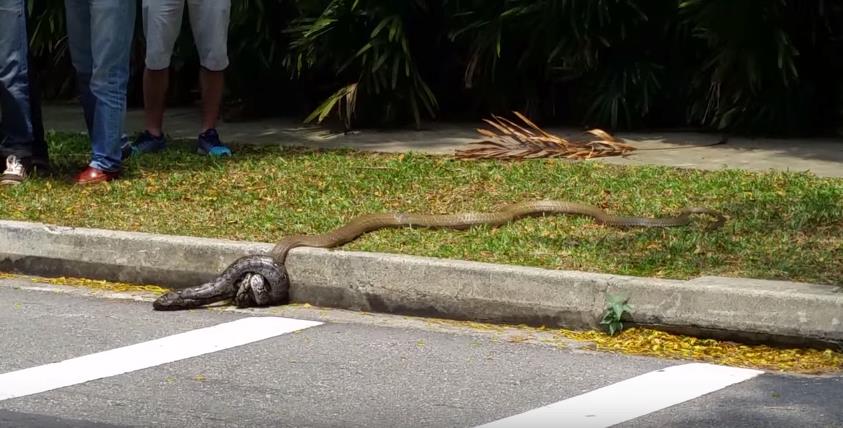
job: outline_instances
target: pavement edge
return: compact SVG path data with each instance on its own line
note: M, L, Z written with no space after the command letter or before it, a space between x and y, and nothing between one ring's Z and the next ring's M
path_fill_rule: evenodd
M792 344L808 342L843 342L843 289L837 286L737 278L703 277L686 281L555 270L388 254L302 248L291 251L286 264L291 278L291 301L315 305L365 311L428 316L487 322L520 323L580 329L597 327L609 295L627 296L633 309L628 321L666 330L745 340L785 342ZM242 255L269 252L272 244L67 227L14 221L0 221L0 271L45 276L73 276L124 282L186 287L209 280Z

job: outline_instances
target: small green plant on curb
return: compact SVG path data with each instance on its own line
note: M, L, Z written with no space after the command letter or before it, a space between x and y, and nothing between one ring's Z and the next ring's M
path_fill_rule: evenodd
M607 325L609 335L613 336L623 330L622 318L625 312L631 312L631 307L627 304L628 298L616 295L607 296L608 305L600 325Z

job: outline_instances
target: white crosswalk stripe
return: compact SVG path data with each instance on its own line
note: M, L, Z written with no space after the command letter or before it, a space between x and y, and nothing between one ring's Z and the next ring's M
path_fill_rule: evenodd
M39 393L160 365L227 349L316 326L322 324L317 322L275 317L256 317L242 319L206 328L191 331L137 344L36 367L0 374L0 401Z
M651 372L546 406L484 425L481 428L531 427L536 428L568 426L582 428L608 427L675 405L753 378L764 373L760 371L707 364L685 364Z

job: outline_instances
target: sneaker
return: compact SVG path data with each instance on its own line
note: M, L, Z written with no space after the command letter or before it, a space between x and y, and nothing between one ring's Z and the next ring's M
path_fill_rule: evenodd
M145 130L132 142L123 145L122 150L123 158L125 159L129 157L145 153L151 153L160 151L166 149L166 138L163 134L157 137Z
M198 135L197 148L197 153L202 155L219 156L228 156L232 155L231 150L220 141L219 135L216 129L210 129Z
M28 169L18 157L14 155L9 155L6 159L6 169L0 177L0 184L5 185L17 185L22 183L27 178Z

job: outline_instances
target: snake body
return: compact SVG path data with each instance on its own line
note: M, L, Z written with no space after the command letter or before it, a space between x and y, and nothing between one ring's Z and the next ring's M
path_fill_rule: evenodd
M273 248L269 256L247 256L239 259L214 280L196 287L167 293L155 302L154 307L159 310L170 310L196 307L232 298L238 306L262 306L282 303L288 297L289 281L284 264L290 249L303 246L325 248L336 247L352 241L363 234L385 228L406 227L465 229L478 225L499 226L526 217L553 214L569 214L590 216L601 224L618 227L671 227L688 225L692 214L705 214L715 218L714 228L720 225L726 220L719 212L706 208L692 207L681 209L678 216L657 218L622 216L612 215L595 206L573 202L545 200L510 204L495 212L432 215L401 213L371 214L358 217L338 229L320 235L295 235L284 238Z
M287 299L289 287L289 279L284 265L276 263L272 258L264 255L243 256L234 262L220 275L209 282L190 288L169 292L158 298L153 304L155 310L174 310L194 308L225 300L232 299L238 307L261 306L281 303Z

